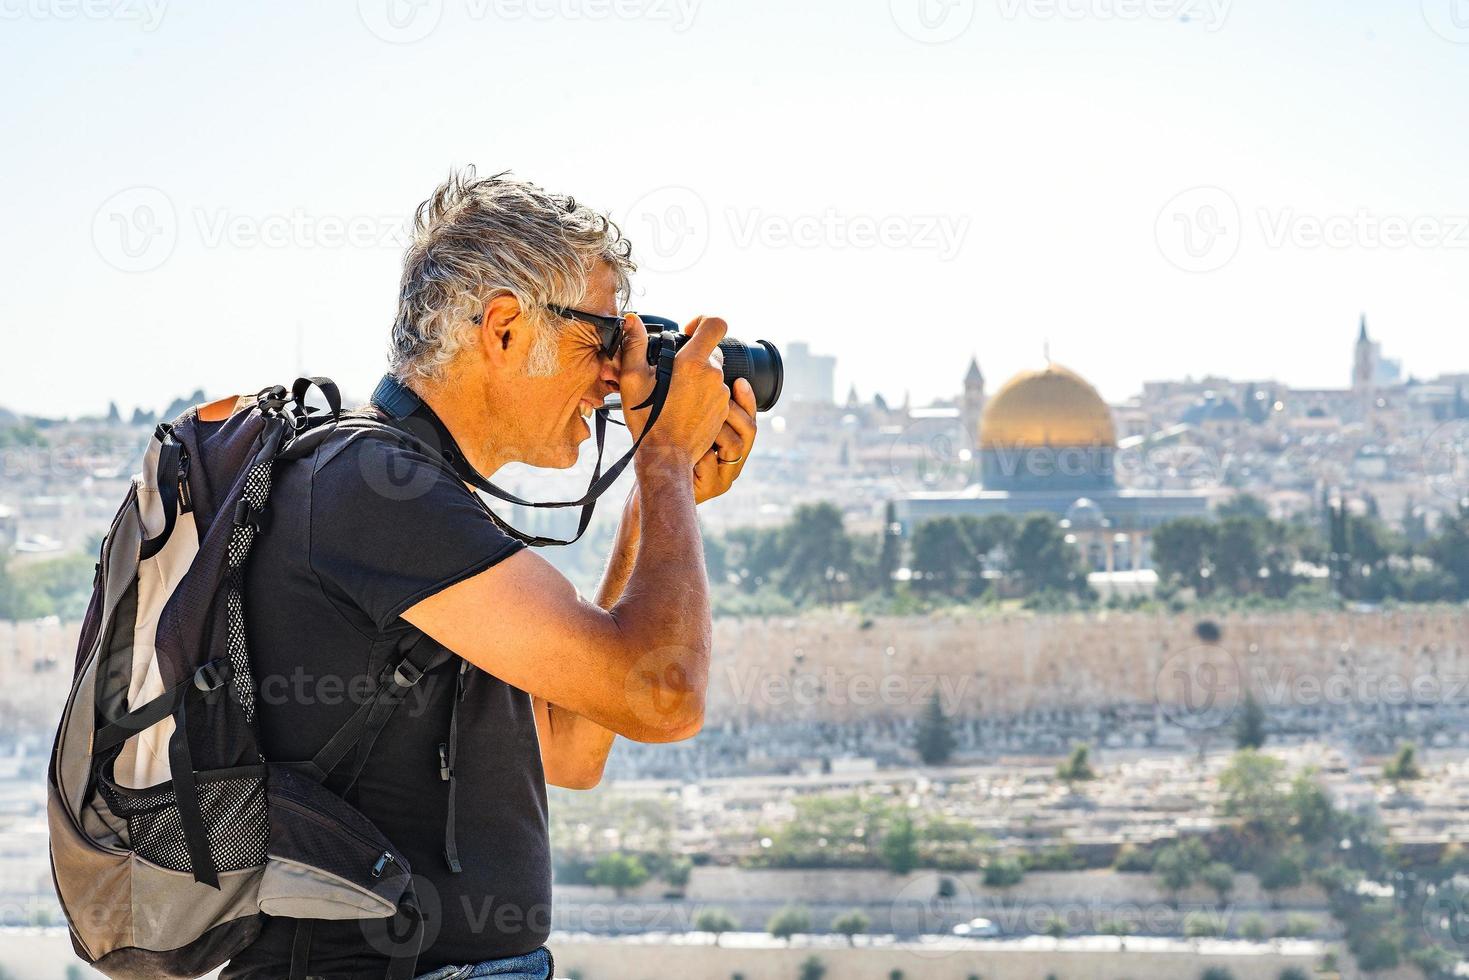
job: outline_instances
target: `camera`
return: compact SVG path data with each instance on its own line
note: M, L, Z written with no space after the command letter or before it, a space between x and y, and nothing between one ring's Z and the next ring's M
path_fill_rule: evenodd
M778 402L783 386L783 363L778 349L770 341L760 340L752 345L733 338L726 338L718 344L722 354L725 385L732 387L736 380L743 377L750 383L754 393L758 411L769 411ZM647 327L648 335L647 357L649 365L657 365L664 344L669 342L670 334L676 351L691 338L683 333L676 322L668 318L640 314L640 318Z

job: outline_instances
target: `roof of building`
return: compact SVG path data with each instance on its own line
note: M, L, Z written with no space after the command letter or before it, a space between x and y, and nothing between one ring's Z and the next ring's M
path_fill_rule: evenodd
M987 403L981 422L981 446L986 449L1023 447L1098 446L1115 447L1117 441L1111 411L1095 389L1075 372L1056 364L1048 364L1044 369L1020 373L1008 381Z

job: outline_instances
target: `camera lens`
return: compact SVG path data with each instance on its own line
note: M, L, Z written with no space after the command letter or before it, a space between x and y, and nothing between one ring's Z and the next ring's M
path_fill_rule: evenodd
M783 363L778 349L769 341L759 340L754 346L733 338L727 338L718 345L722 353L724 381L732 389L735 381L742 377L749 381L755 396L757 411L770 411L777 402L783 389ZM662 317L640 315L649 331L647 358L650 365L657 364L665 338L672 336L675 350L681 348L690 338L680 332L676 322Z
M737 339L726 339L719 344L723 357L723 370L726 384L732 388L736 379L743 377L749 381L755 395L757 411L769 411L779 399L783 385L783 364L777 348L769 342L762 340L752 347Z

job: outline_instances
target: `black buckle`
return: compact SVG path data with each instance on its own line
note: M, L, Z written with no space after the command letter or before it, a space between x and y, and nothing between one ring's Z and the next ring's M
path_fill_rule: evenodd
M206 694L217 690L227 682L228 662L221 659L210 661L200 666L196 671L193 678L193 682L196 688Z
M236 526L249 527L259 531L261 527L260 512L253 507L248 499L241 497L238 501L235 509L233 522Z
M393 674L394 683L404 689L413 687L423 678L424 672L405 658L395 668Z
M278 385L262 389L257 395L257 404L264 415L280 415L289 399L288 393L284 387Z

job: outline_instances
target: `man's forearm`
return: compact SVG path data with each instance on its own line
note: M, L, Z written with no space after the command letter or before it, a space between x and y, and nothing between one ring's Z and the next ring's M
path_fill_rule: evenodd
M622 629L625 643L635 655L624 682L628 705L659 734L650 740L675 740L692 736L702 724L709 669L711 638L707 584L702 547L694 506L692 467L651 455L637 457L638 502L628 508L637 515L637 539L631 567L620 595L609 611Z
M594 602L601 608L610 610L622 595L635 563L641 535L641 513L639 488L635 483L625 505L609 559Z
M638 457L639 499L635 507L638 538L632 565L618 601L610 608L615 616L651 635L642 638L653 646L676 645L707 649L709 636L708 590L701 539L694 507L692 467Z

